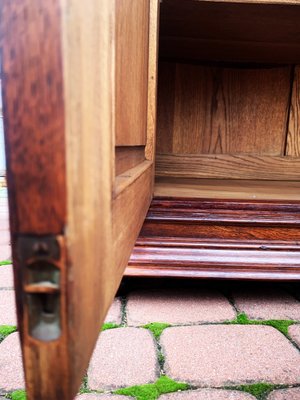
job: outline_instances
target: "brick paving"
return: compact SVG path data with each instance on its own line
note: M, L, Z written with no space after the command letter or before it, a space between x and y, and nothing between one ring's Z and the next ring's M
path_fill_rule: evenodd
M13 273L11 264L6 266L0 266L0 289L5 288L12 288L13 286Z
M239 310L246 313L249 318L258 319L283 319L300 320L300 302L286 292L277 287L275 288L260 288L243 290L234 292L233 295L234 300Z
M88 372L88 378L90 389L113 389L121 387L144 384L154 382L158 377L158 367L156 349L153 338L147 330L138 328L119 328L104 331L96 346L90 365Z
M127 305L127 321L129 325L137 326L154 322L164 322L172 324L180 324L210 322L219 322L234 319L236 315L235 311L226 298L218 292L213 290L205 290L199 291L195 290L188 290L184 291L176 289L175 290L153 291L139 291L129 294Z
M106 318L106 322L122 324L121 328L103 331L97 343L87 374L87 385L89 389L100 393L87 393L76 396L76 400L127 400L129 396L119 396L112 394L116 388L155 382L162 372L176 380L192 383L194 389L161 395L158 400L254 400L253 396L244 392L233 390L225 390L224 387L244 383L250 384L264 381L276 384L291 384L298 387L280 390L276 389L268 396L267 400L300 400L300 352L295 343L300 347L300 301L296 299L279 285L258 286L254 283L238 290L232 288L230 284L224 283L221 290L205 285L182 286L166 283L162 285L160 280L160 286L153 291L153 284L144 285L144 289L132 290L129 286L123 294L126 306L122 307L120 298L116 298ZM0 342L0 400L5 393L24 388L21 355L18 334L13 333ZM12 273L12 266L0 266L0 325L16 325ZM223 322L236 318L237 312L229 300L221 293L230 293L235 307L252 319L294 319L299 323L289 327L289 338L285 336L274 328L260 325L228 325ZM7 215L7 206L0 197L0 261L8 259L10 255ZM157 343L149 330L140 327L150 322L165 322L173 325L164 331ZM160 348L164 357L164 363L158 352ZM296 286L291 289L291 293L298 290Z
M292 384L300 383L300 353L278 330L268 326L240 325L208 325L202 326L167 328L161 336L161 343L166 359L166 374L175 380L186 381L198 386L220 386L252 383L257 382Z
M108 323L121 324L122 320L121 305L121 300L118 298L116 298L113 303L106 317L106 318L105 322Z
M0 290L0 325L17 325L15 306L15 300L14 291L12 290Z
M294 324L296 325L291 325L289 328L288 333L292 340L300 347L300 324Z
M255 400L255 397L249 394L234 390L205 389L200 390L180 392L163 395L158 399L162 400Z
M0 343L0 390L7 391L19 389L24 389L24 381L22 367L21 351L19 341L19 337L18 333L13 333Z
M268 396L267 400L299 400L300 398L300 388L293 388L291 389L275 390Z
M83 394L79 396L77 396L75 400L117 400L129 400L133 397L116 395L108 394L98 394L90 393L88 394Z

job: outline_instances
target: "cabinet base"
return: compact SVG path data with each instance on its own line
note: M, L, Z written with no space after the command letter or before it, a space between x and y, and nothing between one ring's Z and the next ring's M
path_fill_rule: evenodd
M192 199L172 198L154 198L124 275L131 276L205 278L259 280L300 280L300 202L287 202Z

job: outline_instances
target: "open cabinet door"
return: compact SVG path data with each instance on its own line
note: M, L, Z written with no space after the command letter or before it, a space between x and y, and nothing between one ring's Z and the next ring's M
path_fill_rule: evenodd
M69 400L75 396L86 370L102 324L118 287L135 241L141 227L152 197L154 132L157 11L157 0L50 0L2 0L1 5L1 52L5 131L11 232L18 317L25 371L28 400Z

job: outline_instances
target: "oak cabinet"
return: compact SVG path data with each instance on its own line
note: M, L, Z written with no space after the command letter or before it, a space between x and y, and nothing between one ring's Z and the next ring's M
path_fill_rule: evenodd
M184 277L299 280L300 204L299 200L300 178L299 84L300 74L300 7L298 1L270 0L162 0L93 0L86 2L75 0L54 0L50 2L35 0L3 0L1 4L0 40L1 44L4 114L11 231L18 316L29 400L56 400L73 398L84 374L102 323L124 273L128 276L171 276Z

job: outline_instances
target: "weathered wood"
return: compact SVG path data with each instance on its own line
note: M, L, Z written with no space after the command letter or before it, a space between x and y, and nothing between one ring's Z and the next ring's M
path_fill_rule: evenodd
M284 155L290 97L292 67L254 68L207 66L177 63L160 63L159 84L157 140L159 153L216 154L235 154Z
M288 133L286 147L286 156L300 157L300 66L296 66L294 75L292 92L290 112L289 115L289 120Z
M289 157L255 156L257 155L214 155L158 154L156 157L156 176L199 178L243 179L266 180L300 180L300 159Z

